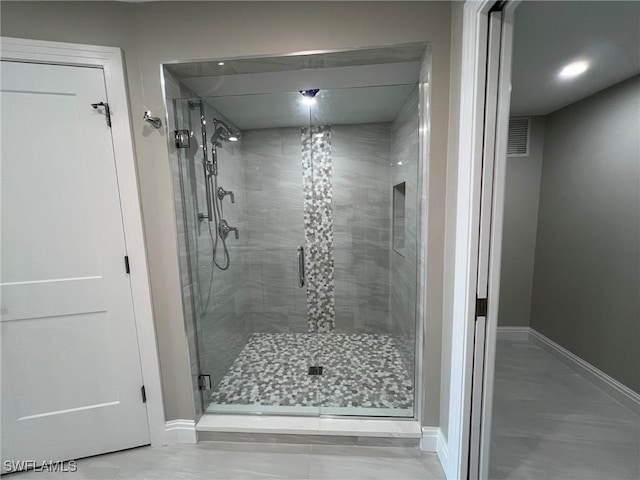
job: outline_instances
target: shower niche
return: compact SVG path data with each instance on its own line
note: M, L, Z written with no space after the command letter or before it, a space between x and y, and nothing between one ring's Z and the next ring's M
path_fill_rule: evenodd
M428 51L424 44L388 48L261 59L241 59L199 63L166 65L164 74L169 106L169 120L183 141L174 146L172 155L184 305L195 390L202 413L244 413L414 418L420 398L417 365L421 324L419 320L420 198L426 159L419 157L426 133L422 125L427 91Z

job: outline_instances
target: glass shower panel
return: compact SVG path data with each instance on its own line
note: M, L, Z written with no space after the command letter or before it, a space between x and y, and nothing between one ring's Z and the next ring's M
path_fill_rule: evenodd
M200 367L205 387L202 391L205 411L225 413L269 413L307 415L413 416L416 330L418 127L418 89L416 85L320 90L313 101L304 102L300 92L217 97L176 101L176 123L191 140L189 148L179 149L183 223L187 236L186 253L193 309L196 315ZM402 208L394 207L394 187L403 184ZM402 237L402 248L391 240Z
M418 172L418 85L393 85L389 86L321 90L317 95L311 121L317 156L311 168L316 183L315 194L327 198L326 202L316 200L322 225L322 239L327 253L318 268L331 270L325 276L331 286L326 288L331 306L324 310L326 328L319 329L319 340L326 372L320 380L320 400L321 414L373 416L413 416L416 331ZM402 219L394 218L393 193L397 184L404 184L403 206L394 212L403 212ZM393 224L402 229L403 249L394 249L392 240Z
M177 125L191 133L191 148L180 150L185 215L196 318L201 372L210 382L210 387L202 391L204 407L206 412L318 414L318 376L311 374L311 368L317 365L318 348L315 332L310 332L307 317L307 286L304 278L305 254L302 148L309 120L309 106L298 105L298 92L291 94L232 96L179 101ZM238 231L231 230L223 243L220 235L221 221ZM226 124L238 138L236 142L218 129ZM207 204L212 204L213 220L209 221ZM207 170L202 163L208 161L210 165ZM206 134L206 149L202 148ZM210 183L207 195L207 178Z

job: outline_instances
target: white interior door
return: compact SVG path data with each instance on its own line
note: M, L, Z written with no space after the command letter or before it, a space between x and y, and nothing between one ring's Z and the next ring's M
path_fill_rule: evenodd
M507 139L510 97L511 58L513 31L513 18L517 2L508 2L498 11L493 11L489 14L483 145L482 160L482 183L480 203L480 216L476 297L488 299L484 308L477 310L474 351L470 433L469 476L471 480L488 479L496 345L500 279L501 250L504 203Z
M491 399L487 397L486 384L486 377L489 373L487 362L487 343L489 339L489 302L497 302L497 298L489 298L489 284L491 245L491 234L494 194L494 176L497 114L498 106L497 98L500 67L500 55L502 28L502 11L494 11L489 14L487 63L482 160L482 177L480 207L480 215L476 295L477 299L474 348L470 434L469 471L469 480L484 479L481 469L481 437L484 429L490 426L482 423L486 409L491 407Z
M107 101L103 70L98 68L2 61L1 73L1 255L0 274L1 313L0 317L2 462L16 460L67 460L150 443L146 409L141 392L142 378L130 283L124 264L126 249L112 140L103 108L95 109L90 104Z

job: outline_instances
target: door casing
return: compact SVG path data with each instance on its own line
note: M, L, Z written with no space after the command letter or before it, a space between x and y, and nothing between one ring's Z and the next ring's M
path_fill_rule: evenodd
M512 0L499 6L502 13L499 49L494 49L490 58L488 48L490 11L500 3L493 0L468 0L464 6L462 49L460 116L458 151L458 162L453 307L448 434L448 463L443 466L448 479L487 478L497 325L500 265L506 159L506 145L509 109L509 93L514 11L520 1ZM485 113L489 104L494 112L495 127L491 129L494 141L491 182L485 182L485 196L482 190L485 130L487 125ZM488 308L480 337L482 350L474 352L477 331L475 309L478 289L483 283L488 294ZM474 353L483 366L478 380L481 386L473 397L473 369ZM481 234L481 211L485 197L485 214L491 217ZM500 66L497 75L486 76L489 62ZM472 409L477 413L477 429L472 436ZM484 252L484 267L481 267L480 252ZM470 461L474 466L474 472L469 471Z

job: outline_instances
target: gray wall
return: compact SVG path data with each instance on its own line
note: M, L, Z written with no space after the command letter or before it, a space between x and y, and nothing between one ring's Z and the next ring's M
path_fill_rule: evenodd
M640 138L640 77L637 76L551 114L547 116L536 249L531 320L532 327L635 391L640 392Z
M297 287L296 248L304 243L303 221L304 207L301 128L291 127L243 131L239 144L226 143L219 150L219 186L235 191L236 205L224 200L225 218L241 230L240 241L229 237L228 244L232 262L228 271L214 270L211 284L211 245L206 225L197 221L197 213L206 211L199 141L187 152L189 169L187 183L178 188L176 201L185 196L189 236L180 240L189 244L196 281L193 286L202 372L212 375L212 384L217 384L253 332L308 333L306 288ZM344 333L394 334L404 355L407 367L413 370L415 337L417 201L417 88L396 122L332 126L333 207L336 311L336 332ZM406 256L390 270L391 185L402 180L407 180ZM198 119L199 111L186 111L192 118L192 126L183 122L180 128L191 128L199 138ZM207 112L207 118L220 115ZM392 168L392 131L394 159ZM206 310L208 294L211 298Z
M336 313L336 331L343 333L389 333L389 238L390 124L332 125L333 206ZM246 253L251 260L252 332L308 333L306 289L297 287L296 248L304 243L304 221L301 129L293 127L244 131L241 143L246 175L249 248Z
M252 332L279 332L302 333L308 332L306 289L297 287L296 248L305 243L303 216L304 211L302 181L301 128L277 128L244 131L240 143L242 149L247 190L246 203L248 218L250 273L252 324Z
M212 265L212 235L215 235L215 222L199 222L198 213L207 213L204 175L201 163L203 149L197 148L197 154L190 159L194 171L195 183L191 196L195 201L189 211L189 233L194 236L195 245L191 253L194 257L197 273L194 277L197 281L193 288L195 308L198 320L197 325L201 373L211 375L212 385L216 386L247 342L251 329L251 293L248 287L251 273L249 259L245 253L249 247L247 196L248 192L245 183L245 169L241 147L227 141L217 150L218 168L218 186L234 192L235 204L230 203L230 197L226 196L221 203L222 215L230 225L238 227L240 232L238 240L230 233L226 242L230 259L229 269L222 270ZM200 138L199 120L200 116L199 109L190 110L195 138ZM219 240L216 255L218 263L222 266L226 265L222 245ZM205 103L205 118L221 118L220 114ZM207 146L209 155L211 151L210 142ZM208 134L213 134L210 127Z
M531 300L538 215L538 205L543 158L545 117L532 117L530 127L530 141L529 154L525 156L507 156L506 183L502 248L500 296L498 326L529 326L531 306Z
M447 133L449 111L450 51L450 4L446 2L347 2L341 3L289 2L229 2L222 7L218 2L158 2L138 4L115 2L24 2L2 1L0 5L2 34L6 36L122 47L125 58L142 207L167 420L195 418L195 414L180 289L180 275L177 256L177 237L170 165L168 159L170 146L164 130L155 131L140 120L143 111L163 112L164 98L160 75L160 63L171 61L277 54L295 51L353 48L425 41L431 42L433 59L430 135L429 215L426 221L429 228L428 263L436 272L430 285L430 307L424 320L431 330L439 331L441 321L442 280L438 272L442 270ZM426 387L438 397L440 368L433 370L433 363L425 366ZM426 402L423 418L425 425L438 425L438 402ZM430 353L440 357L440 338L431 336Z
M418 188L419 129L418 113L419 94L417 85L411 92L391 127L391 183L387 190L392 191L394 185L405 182L405 192L404 221L401 227L404 238L404 248L400 251L390 248L390 310L391 330L409 374L413 375L415 359L417 288L417 269Z
M333 192L335 284L336 312L336 331L343 333L367 333L390 334L389 304L390 280L389 273L390 213L391 193L389 184L391 176L390 155L390 123L332 126Z
M441 364L439 424L445 437L448 438L449 407L451 379L451 358L453 311L453 282L456 224L455 226L458 164L458 156L457 152L459 136L460 108L462 50L463 2L453 2L451 16L451 48L450 95L448 99L449 105L448 128L449 133L446 178L445 217L442 303Z
M248 258L245 254L248 243L245 178L241 152L237 146L227 143L218 149L219 186L234 192L237 203L231 204L228 197L222 203L224 218L233 226L237 226L241 233L239 241L230 236L227 243L231 261L229 268L223 271L212 266L212 241L209 226L214 230L214 223L200 222L197 215L207 213L204 176L202 164L203 158L199 107L189 108L188 100L179 100L175 111L173 101L169 103L169 128L187 129L195 133L190 148L182 150L171 149L170 158L173 176L181 278L186 329L190 353L191 375L195 394L193 398L199 398L198 377L199 373L210 374L213 386L217 385L247 341L251 326L251 320ZM196 98L193 93L168 75L166 88L179 98ZM204 108L206 118L225 118L205 103ZM223 247L219 245L216 257L219 263L224 265ZM200 411L200 402L196 402L196 412ZM174 111L177 115L177 124L174 123ZM206 149L211 156L210 144Z

